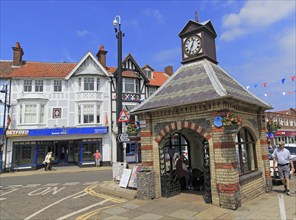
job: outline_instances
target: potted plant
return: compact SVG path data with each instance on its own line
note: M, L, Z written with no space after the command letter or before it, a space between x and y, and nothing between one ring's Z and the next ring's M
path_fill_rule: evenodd
M267 129L270 133L274 133L278 131L277 130L281 128L279 123L275 121L268 121L267 124Z
M222 124L224 127L226 132L232 132L237 131L238 128L241 124L242 126L242 121L241 117L236 115L232 113L227 112L225 118L224 116L222 120Z

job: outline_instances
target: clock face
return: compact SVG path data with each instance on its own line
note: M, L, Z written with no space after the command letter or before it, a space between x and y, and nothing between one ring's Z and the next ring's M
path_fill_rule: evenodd
M193 35L195 36L192 36L186 39L186 41L184 43L184 50L186 54L190 56L193 55L197 54L200 51L201 47L201 38L197 35Z

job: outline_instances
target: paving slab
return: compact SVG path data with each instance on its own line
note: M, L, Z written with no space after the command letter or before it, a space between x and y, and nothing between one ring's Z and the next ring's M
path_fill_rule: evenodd
M176 217L182 219L195 219L194 216L198 213L196 212L184 209L178 209L178 210L170 214L169 216L174 217Z
M141 219L154 220L163 218L164 216L154 214L150 213L146 213L142 215L134 218L132 219L139 219L139 220Z

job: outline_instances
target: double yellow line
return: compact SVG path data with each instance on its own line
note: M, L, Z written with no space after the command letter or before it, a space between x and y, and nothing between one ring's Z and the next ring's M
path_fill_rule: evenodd
M98 197L112 202L116 203L116 204L108 206L103 207L92 211L84 214L80 216L77 217L76 220L85 220L101 212L102 210L110 208L119 204L127 201L124 199L117 198L109 196L104 194L98 193L93 190L98 185L91 185L93 186L88 186L88 187L84 189L84 192L89 194L90 195Z

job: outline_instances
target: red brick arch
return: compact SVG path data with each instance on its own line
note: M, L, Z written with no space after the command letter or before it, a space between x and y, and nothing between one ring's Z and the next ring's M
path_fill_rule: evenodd
M159 144L164 137L168 134L174 131L184 129L189 129L194 131L198 133L208 141L212 138L211 134L205 132L205 129L201 126L197 125L197 124L190 121L175 121L173 122L172 122L167 125L159 132L154 140L156 142Z

